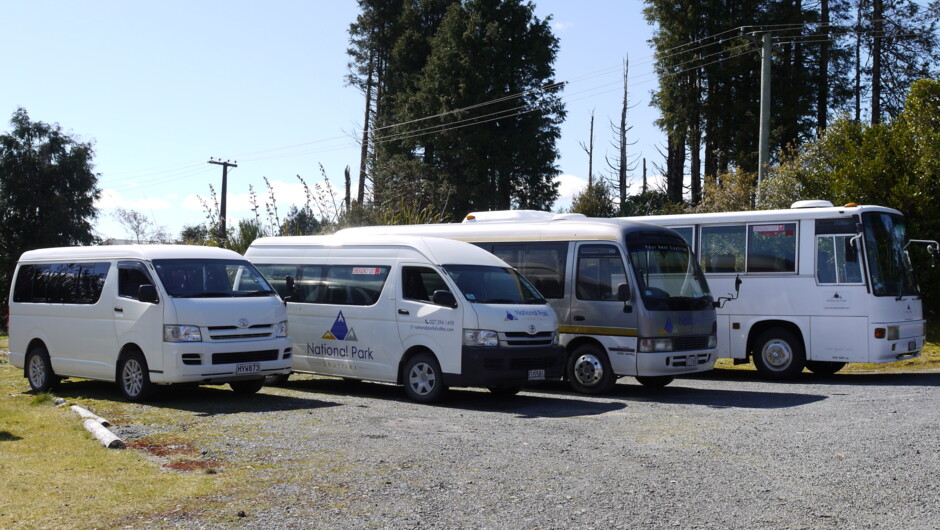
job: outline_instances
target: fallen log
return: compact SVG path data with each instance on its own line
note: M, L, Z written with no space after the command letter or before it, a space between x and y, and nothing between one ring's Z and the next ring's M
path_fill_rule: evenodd
M90 432L102 443L102 445L110 449L122 449L126 448L125 442L119 438L97 421L93 419L85 419L83 422L83 426Z
M111 426L111 423L107 420L98 416L90 411L82 407L76 405L72 405L71 408L74 411L79 414L80 417L84 419L91 419L96 421L100 424L105 427Z

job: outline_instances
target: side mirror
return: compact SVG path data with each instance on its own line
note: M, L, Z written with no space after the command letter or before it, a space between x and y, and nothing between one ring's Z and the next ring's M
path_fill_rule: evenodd
M742 282L740 275L736 275L735 284L735 293L733 294L729 293L729 296L725 297L720 297L712 302L713 307L717 309L723 307L724 303L728 301L732 301L738 298L740 289Z
M618 284L617 291L617 300L624 302L623 311L625 313L632 313L632 306L628 302L630 299L630 291L629 287L626 283Z
M446 307L457 308L457 302L455 297L449 290L435 290L432 296L431 300L433 304Z
M138 300L142 302L154 304L159 302L157 292L155 286L151 284L144 284L139 286L137 296Z

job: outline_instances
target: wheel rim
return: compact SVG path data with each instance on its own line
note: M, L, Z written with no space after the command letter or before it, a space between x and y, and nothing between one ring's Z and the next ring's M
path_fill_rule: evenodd
M122 374L122 383L126 393L130 396L137 396L141 391L143 384L143 371L140 363L133 358L125 362Z
M43 387L47 377L45 364L42 358L38 355L35 355L30 358L29 367L29 380L32 385L37 388Z
M793 359L793 353L791 347L787 342L777 339L767 342L764 346L761 355L765 365L774 370L781 370L787 368L791 363Z
M420 362L413 366L409 374L409 384L413 391L418 395L424 396L433 391L436 381L436 375L432 367L428 363Z
M587 386L592 386L598 383L604 375L604 369L600 359L593 355L589 354L585 354L577 358L574 367L574 376L580 384Z

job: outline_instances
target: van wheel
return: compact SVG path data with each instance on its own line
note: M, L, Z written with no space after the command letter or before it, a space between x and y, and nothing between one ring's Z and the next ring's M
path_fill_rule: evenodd
M769 379L781 380L794 378L801 373L805 363L805 355L802 343L790 330L779 328L764 331L756 340L753 361L760 375Z
M288 381L290 374L277 374L273 375L269 375L265 376L264 380L264 385L269 386L278 386L286 384Z
M497 396L504 397L514 396L520 392L522 388L521 386L516 386L488 386L487 389L493 394Z
M409 359L404 368L404 377L405 391L409 398L420 403L431 403L439 401L443 396L446 389L443 382L443 376L438 362L433 355L426 353L420 353Z
M25 363L24 375L28 380L31 388L34 392L41 393L47 392L54 389L62 379L55 375L53 371L48 353L45 347L40 345L33 348L28 352Z
M845 362L810 361L809 361L806 361L806 367L814 374L822 376L829 376L835 374L845 366Z
M119 364L118 371L118 384L122 393L129 401L136 402L143 401L149 398L153 393L154 387L150 380L148 367L144 356L139 351L132 351L123 357Z
M664 387L671 383L675 378L671 376L634 376L640 384L647 388L654 389L659 389Z
M594 344L584 344L576 349L568 359L567 368L567 376L571 385L576 391L587 394L603 394L609 392L614 386L616 379L606 353Z
M265 379L262 378L257 379L234 381L228 383L233 391L238 394L254 394L261 390L265 383Z

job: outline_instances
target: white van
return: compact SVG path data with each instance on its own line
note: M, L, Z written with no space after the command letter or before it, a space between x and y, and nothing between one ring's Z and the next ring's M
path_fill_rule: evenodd
M161 245L50 248L25 252L17 263L9 303L9 335L10 363L22 369L34 391L50 391L64 376L117 382L127 400L146 400L158 383L227 383L238 393L258 392L266 375L289 373L291 350L285 306L260 273L245 259L233 251L208 247Z
M444 239L407 236L356 238L326 236L264 237L253 242L245 254L287 301L288 314L295 351L292 368L296 372L320 374L355 380L370 380L403 384L409 398L425 403L439 400L448 386L481 386L502 394L514 394L526 383L561 378L563 367L563 350L557 343L557 317L544 298L517 272L492 254L466 243Z

